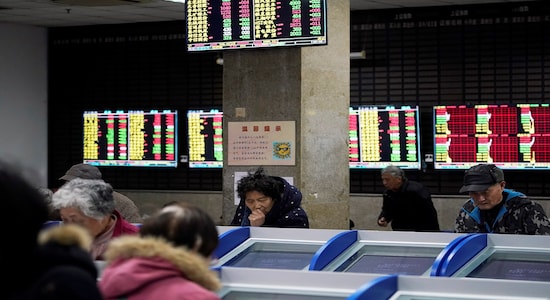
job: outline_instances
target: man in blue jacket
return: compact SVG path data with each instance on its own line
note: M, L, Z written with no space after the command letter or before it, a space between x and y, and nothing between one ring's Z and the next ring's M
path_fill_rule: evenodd
M460 193L469 193L470 198L462 207L455 221L455 232L466 233L497 233L543 235L550 235L550 221L541 205L529 199L523 194L514 190L506 189L503 171L493 164L478 164L465 172L464 181Z

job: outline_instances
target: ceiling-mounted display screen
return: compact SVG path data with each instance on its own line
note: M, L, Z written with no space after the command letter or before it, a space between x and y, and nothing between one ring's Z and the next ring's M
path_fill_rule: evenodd
M274 47L327 45L326 0L186 0L187 50L191 52L202 51L217 51L231 49L264 48Z
M474 165L482 163L492 163L503 169L550 169L550 104L496 104L494 105L477 105L473 106L459 105L437 106L433 107L434 127L434 146L435 152L434 169L467 169Z

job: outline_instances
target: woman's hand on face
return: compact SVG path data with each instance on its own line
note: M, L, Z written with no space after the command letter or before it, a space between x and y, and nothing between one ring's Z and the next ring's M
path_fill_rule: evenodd
M265 214L259 209L254 209L250 215L249 216L250 225L258 227L263 225L265 222Z

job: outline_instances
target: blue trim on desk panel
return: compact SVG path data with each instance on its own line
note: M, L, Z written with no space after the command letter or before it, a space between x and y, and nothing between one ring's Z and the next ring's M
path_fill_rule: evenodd
M487 242L488 238L486 233L479 233L477 234L471 234L459 241L456 246L448 254L438 269L437 276L450 277L461 268L481 251L487 247Z
M460 236L455 239L445 246L444 248L435 259L431 269L430 276L438 276L439 273L442 266L445 262L446 261L449 254L452 251L459 245L461 241L468 237L468 235L463 235L465 236Z
M239 227L234 229L229 230L219 235L219 240L218 247L215 249L214 254L216 258L221 258L229 252L241 244L246 240L250 238L250 227Z
M318 271L323 269L338 256L344 251L350 247L353 243L357 242L358 238L358 230L351 230L349 231L341 232L336 235L328 240L315 254L312 258L310 263L309 270Z
M370 282L366 284L361 287L347 298L347 300L387 300L397 292L398 288L398 275L389 275L374 279Z

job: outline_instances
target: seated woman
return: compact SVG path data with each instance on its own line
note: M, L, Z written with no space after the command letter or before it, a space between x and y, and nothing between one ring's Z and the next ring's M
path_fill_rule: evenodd
M159 299L168 300L172 299L185 300L220 300L219 296L215 293L221 286L217 273L209 269L211 256L218 244L218 233L214 222L208 214L199 208L185 203L170 203L160 211L145 220L140 231L140 237L134 236L125 236L112 241L109 246L105 255L107 265L104 269L99 286L105 299L118 299L141 300Z
M254 173L240 179L238 183L237 190L240 200L231 225L242 226L265 226L295 228L309 228L309 223L307 214L301 207L302 194L299 190L284 179L280 177L266 175L260 166Z
M58 210L63 223L74 223L82 226L87 229L93 238L93 242L90 252L94 260L103 260L103 254L110 240L116 237L127 234L136 234L139 230L139 228L125 220L115 208L115 203L113 197L113 190L112 186L102 180L94 179L86 179L76 178L62 185L53 195L51 204L54 209Z

